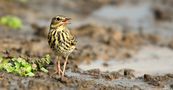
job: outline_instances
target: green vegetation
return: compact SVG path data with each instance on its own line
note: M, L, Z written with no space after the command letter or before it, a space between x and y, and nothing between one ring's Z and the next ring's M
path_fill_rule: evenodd
M35 67L35 70L40 70L44 72L49 72L43 67L47 65L51 62L50 57L50 55L46 55L42 58L32 58L30 61L34 69Z
M18 29L22 27L22 23L21 19L17 18L19 17L11 16L4 16L0 18L0 24L3 25L7 26L14 29Z
M32 76L36 75L34 74L37 70L38 71L48 72L48 70L44 68L44 66L49 64L50 62L50 57L51 56L47 55L45 57L38 59L36 60L38 61L34 61L34 58L32 63L28 62L27 61L26 59L19 57L18 58L14 57L10 59L11 58L6 58L1 55L0 58L0 71L4 70L5 71L9 72L7 73L12 73L17 74L21 76ZM45 63L37 63L40 62L44 62L44 61L48 61ZM41 61L42 59L43 61Z

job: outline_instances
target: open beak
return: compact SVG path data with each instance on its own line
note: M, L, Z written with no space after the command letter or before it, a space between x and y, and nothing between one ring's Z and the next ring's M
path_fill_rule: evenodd
M68 20L66 21L71 20L71 18L67 18L64 20Z
M66 19L62 22L65 24L69 24L71 22L68 22L72 19L70 18L64 18Z

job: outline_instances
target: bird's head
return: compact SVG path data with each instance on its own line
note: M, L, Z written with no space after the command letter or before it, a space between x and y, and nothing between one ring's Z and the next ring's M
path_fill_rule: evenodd
M62 28L66 27L66 25L70 23L69 20L72 19L61 15L59 15L54 17L53 16L50 27L55 28Z

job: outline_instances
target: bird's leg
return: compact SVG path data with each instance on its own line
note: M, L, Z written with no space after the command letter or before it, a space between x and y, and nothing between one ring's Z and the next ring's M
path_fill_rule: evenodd
M60 76L62 72L60 64L60 60L58 56L56 57L56 61L55 65L56 63L55 68L55 73L58 73L59 77Z
M68 58L69 55L67 55L65 59L63 70L62 75L62 77L64 77L66 66Z
M60 60L58 60L58 66L57 67L59 76L62 72L60 62Z

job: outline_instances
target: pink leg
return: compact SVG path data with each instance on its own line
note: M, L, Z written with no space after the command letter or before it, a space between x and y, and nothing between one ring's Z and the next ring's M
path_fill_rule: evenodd
M62 76L63 77L64 77L66 66L68 58L69 55L67 55L65 60L63 69Z
M61 69L60 60L58 60L58 65L57 69L58 71L58 75L61 75L62 71Z
M55 68L55 74L58 73L59 77L61 75L62 71L61 69L59 57L56 57L56 61L55 65L56 63Z

